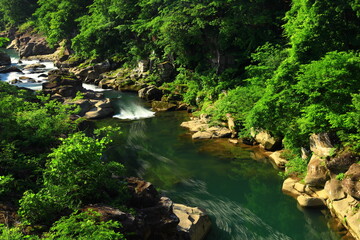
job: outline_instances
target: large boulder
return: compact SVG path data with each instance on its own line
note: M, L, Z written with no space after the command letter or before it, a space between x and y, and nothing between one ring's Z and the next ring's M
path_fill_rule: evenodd
M330 180L326 182L324 189L329 197L329 198L331 201L335 201L343 199L347 196L346 195L344 191L342 186L342 182L336 179L330 179Z
M77 93L77 92L86 90L82 87L82 82L78 79L72 74L67 71L63 70L53 70L49 72L48 77L48 82L43 83L42 87L44 92L51 95L58 94L65 98L70 97L75 97Z
M263 130L256 134L254 138L265 150L273 151L281 149L282 145L282 143L281 139L273 137L269 132Z
M163 95L163 92L159 89L154 86L150 86L143 88L138 91L138 95L139 97L148 101L154 101L152 100L159 101L160 101Z
M9 55L3 52L0 52L0 66L7 65L11 65L11 59Z
M335 138L331 134L327 133L320 133L318 134L312 134L310 137L310 150L320 157L325 157L330 156L334 148Z
M286 162L287 163L289 162L284 158L281 156L282 152L281 151L277 151L275 152L274 152L270 155L269 156L275 163L277 167L281 169L285 169Z
M84 117L88 119L100 119L108 117L110 117L114 114L114 110L110 101L110 99L107 99L103 100L93 100L97 102L93 105L95 106L87 112L85 113Z
M352 164L360 161L360 156L358 155L356 155L350 152L344 152L340 154L333 158L329 158L326 162L326 165L329 170L333 173L337 174L346 172Z
M325 165L325 160L314 154L313 155L308 164L306 177L305 178L305 183L313 187L323 187L328 179L329 179L328 171Z
M186 206L182 204L177 204L175 203L173 207L173 211L180 221L177 228L180 233L181 239L196 240L200 240L204 239L207 234L210 230L211 226L211 222L209 217L206 212L198 208L194 208Z
M342 182L342 185L346 193L350 195L354 198L358 200L360 200L360 164L355 163L351 165L349 169L345 174L345 178Z
M13 48L17 49L21 58L39 55L44 55L51 54L55 52L55 51L56 50L49 46L46 40L46 38L39 35L29 34L30 33L27 33L20 35L12 42Z
M154 205L159 201L160 197L159 193L157 191L154 186L150 183L134 177L131 177L126 179L131 196L129 203L131 207L137 208L141 208L153 206Z

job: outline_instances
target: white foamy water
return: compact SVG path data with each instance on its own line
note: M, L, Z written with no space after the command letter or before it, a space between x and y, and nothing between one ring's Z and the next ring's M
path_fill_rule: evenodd
M133 120L147 118L154 117L156 113L149 110L148 110L142 106L135 103L129 103L131 104L124 105L120 107L120 113L113 116L113 118L116 118L126 120L126 119Z
M119 91L115 91L110 89L103 89L95 85L91 84L87 84L83 83L83 87L86 89L101 92L107 91L106 96L112 100L114 109L117 114L112 117L124 120L134 120L148 118L155 116L155 112L153 112L144 107L139 99L136 95L128 93L124 93Z
M99 92L108 91L112 89L102 89L101 87L91 84L83 83L82 85L85 89L94 91Z
M0 80L10 83L16 79L21 81L12 85L16 85L15 86L28 88L34 90L42 90L42 83L47 81L47 75L50 70L55 69L54 63L49 61L29 60L22 60L19 64L19 57L15 56L15 51L6 50L6 52L11 54L11 58L12 66L15 66L23 72L16 72L4 73L0 74ZM45 67L36 69L36 71L42 71L40 72L35 72L31 69L24 69L25 66L38 63L45 65ZM19 79L23 77L25 79Z

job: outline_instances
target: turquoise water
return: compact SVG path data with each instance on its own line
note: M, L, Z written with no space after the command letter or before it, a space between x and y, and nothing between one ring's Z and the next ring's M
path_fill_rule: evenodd
M187 113L173 112L159 113L153 118L131 121L123 121L115 119L102 120L101 125L116 125L122 127L123 137L119 144L111 149L109 156L124 163L130 175L135 175L153 183L175 202L181 203L202 208L208 212L213 222L213 227L206 240L255 239L341 239L327 227L327 218L318 210L305 210L298 207L295 200L281 193L282 179L278 176L278 172L264 156L255 152L253 148L245 146L233 146L225 140L193 141L187 131L179 126L181 122L188 118Z

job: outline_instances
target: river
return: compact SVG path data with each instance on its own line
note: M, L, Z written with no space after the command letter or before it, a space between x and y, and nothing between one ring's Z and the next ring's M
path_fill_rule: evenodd
M147 108L145 103L132 94L113 91L105 91L106 96L113 98L113 102L118 111L114 118L97 121L98 127L107 125L120 126L123 132L122 136L106 155L114 160L121 161L126 167L128 174L143 178L151 182L164 194L176 202L205 209L211 217L213 224L212 229L206 240L258 240L265 239L269 240L290 239L306 240L341 239L327 226L328 218L328 213L324 210L298 208L295 200L281 193L282 179L278 176L278 172L267 158L251 147L243 145L237 146L232 145L223 139L200 141L193 141L187 130L180 127L180 123L190 117L184 112L164 112L155 114ZM13 74L0 74L1 81L9 81L16 76ZM26 86L37 90L42 83L34 83L29 86L24 82ZM19 60L13 57L14 65ZM24 61L24 64L33 63ZM25 72L25 76L31 74Z

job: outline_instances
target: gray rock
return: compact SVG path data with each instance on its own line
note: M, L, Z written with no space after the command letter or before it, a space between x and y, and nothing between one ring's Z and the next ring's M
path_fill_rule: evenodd
M310 150L320 157L325 157L330 156L331 152L334 148L333 144L334 140L332 136L328 133L320 133L318 134L312 134L310 137Z
M360 164L355 163L351 165L349 169L345 174L345 178L342 182L342 185L346 193L350 195L354 198L358 200L360 200Z
M336 179L330 179L330 180L326 182L324 189L328 195L330 200L333 201L340 200L346 198L346 195L342 187L342 182Z
M197 132L192 135L192 139L211 139L213 137L213 133L206 131L202 132L198 131L200 132Z
M325 206L325 203L323 199L315 197L311 197L306 195L301 195L297 197L297 202L298 202L300 206L305 207L321 207Z
M360 156L354 154L349 152L344 152L337 156L326 161L326 165L329 170L333 173L337 174L346 172L352 164L360 161Z
M321 158L314 154L310 160L308 164L307 170L307 174L305 178L305 183L313 187L323 187L328 179L329 179L328 171L326 167L325 166L325 160Z
M186 206L182 204L177 204L175 203L173 207L173 211L180 221L177 228L180 233L181 239L198 240L206 239L205 238L211 228L211 222L209 217L206 212L198 208L194 208Z
M265 150L273 151L281 149L282 142L281 139L276 138L266 131L262 130L264 131L261 131L255 135L255 140L259 143L260 143L262 147L264 147Z

